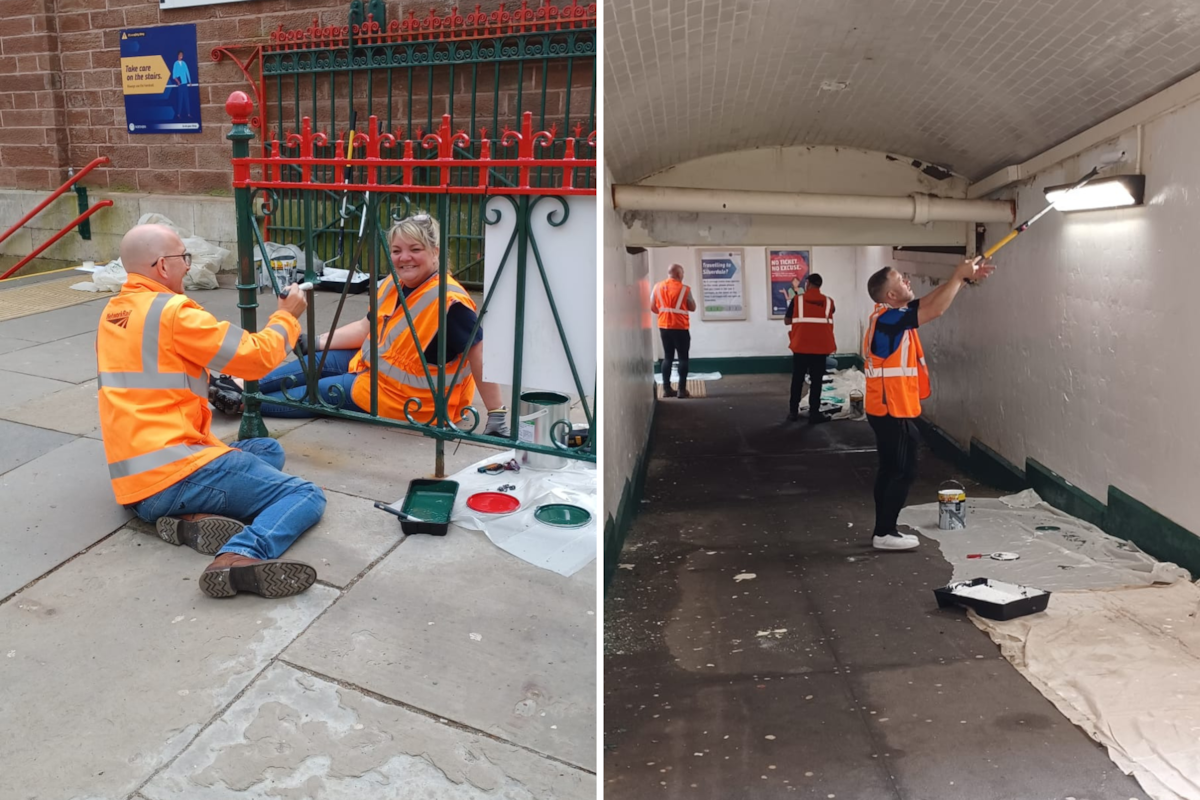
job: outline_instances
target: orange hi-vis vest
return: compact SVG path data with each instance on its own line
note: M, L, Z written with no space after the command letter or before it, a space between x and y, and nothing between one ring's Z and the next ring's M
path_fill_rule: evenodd
M265 330L252 334L215 317L185 295L175 293L147 277L131 273L121 292L108 303L102 315L96 340L100 426L114 494L118 503L128 506L172 486L231 449L211 434L208 392L208 371L222 372L250 380L261 378L285 360L300 331L299 323L286 312L273 313Z
M405 409L417 422L430 422L434 416L434 398L439 372L436 362L428 363L429 379L422 366L421 355L439 331L439 278L436 273L402 299L393 280L386 278L378 292L378 310L385 320L379 335L379 416L406 420ZM462 409L473 402L476 386L465 351L445 366L445 376L450 422L458 422ZM348 371L362 373L352 386L352 400L361 408L370 410L370 355L371 341L368 337L350 363ZM462 303L475 311L476 307L466 290L452 277L447 276L447 311L453 303ZM407 306L413 322L411 329L401 304ZM462 367L457 383L451 385L461 363Z
M830 355L836 351L833 320L834 306L832 299L823 295L817 287L809 286L803 294L794 297L793 318L789 333L789 345L792 352L804 354Z
M929 397L931 393L928 369L920 339L915 329L905 330L899 346L886 360L872 354L871 346L879 317L891 308L885 305L877 305L870 318L863 344L864 369L866 376L865 410L868 415L902 418L918 418L921 413L921 400Z
M668 279L654 285L653 294L659 310L657 324L660 329L678 329L687 330L689 326L689 317L690 313L686 306L686 302L690 289L680 281Z

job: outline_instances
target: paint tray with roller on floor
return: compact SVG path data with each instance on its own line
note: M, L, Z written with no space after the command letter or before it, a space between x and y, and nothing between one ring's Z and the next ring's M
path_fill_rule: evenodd
M987 578L982 577L954 583L933 590L940 608L963 606L971 609L981 616L989 619L1003 621L1043 611L1048 607L1050 592L1039 589Z
M422 534L446 536L459 487L457 481L447 480L415 479L409 482L408 490L402 499L390 504L376 502L375 507L399 517L402 531L405 535Z

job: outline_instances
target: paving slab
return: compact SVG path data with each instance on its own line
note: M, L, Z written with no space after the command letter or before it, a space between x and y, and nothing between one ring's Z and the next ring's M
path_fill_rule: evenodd
M116 503L112 493L102 444L94 440L83 438L74 440L0 476L0 507L5 515L0 530L0 599L8 595L119 528L133 516Z
M226 415L215 409L211 409L213 414L210 426L211 433L226 443L230 443L238 439L242 419L241 415ZM280 418L265 420L269 435L278 439L288 432L294 430L310 423L313 419L291 419Z
M86 332L73 336L0 355L0 369L48 378L77 384L96 378L97 366L95 344L96 332Z
M17 338L9 336L0 336L0 353L6 353L15 351L34 346L37 342L25 339Z
M1141 800L1147 797L1134 778L1124 775L1107 756L1004 660L994 657L944 665L854 673L849 679L874 736L881 742L885 762L905 797L922 798L1086 798L1090 800Z
M174 546L128 528L0 606L0 641L6 657L0 659L0 719L0 763L5 764L4 784L20 788L22 798L124 798L181 752L202 727L228 705L283 648L337 597L337 590L319 585L293 598L271 601L244 595L221 601L201 595L195 580L209 559L187 548Z
M416 433L368 424L321 418L289 434L283 439L290 471L329 489L370 499L392 502L404 496L410 479L432 477L435 471L435 441ZM450 442L445 446L446 474L451 474L499 450L491 448ZM268 428L274 424L275 420L267 420Z
M584 768L594 771L596 713L595 570L585 569L568 579L528 564L499 550L481 534L453 527L446 537L410 536L347 592L341 601L283 655L287 661Z
M39 377L0 369L0 386L3 386L3 391L0 395L0 408L7 408L20 405L32 400L70 388L73 384L68 382Z
M324 800L406 800L417 797L444 800L483 800L487 798L535 798L547 800L590 800L596 796L594 776L491 738L456 728L283 665L274 665L168 768L150 782L140 793L150 800L222 800L233 797L261 800L320 798Z
M86 382L27 401L19 405L0 408L0 418L77 435L85 436L99 431L98 398L95 378Z
M28 425L24 425L0 420L0 442L4 443L0 451L0 475L36 459L73 440L73 436Z
M877 745L862 726L854 699L838 676L815 674L762 680L706 682L697 680L627 689L606 687L604 795L625 800L672 797L723 800L730 798L827 798L901 800L878 755Z
M108 295L101 299L11 320L0 321L0 337L12 337L40 343L44 343L70 337L90 331L96 331L104 308L113 295ZM83 273L79 273L81 281L88 277Z
M371 501L333 491L326 491L327 507L320 522L304 534L287 552L287 557L297 559L313 565L317 570L320 581L344 587L372 563L405 538L395 516L374 508Z

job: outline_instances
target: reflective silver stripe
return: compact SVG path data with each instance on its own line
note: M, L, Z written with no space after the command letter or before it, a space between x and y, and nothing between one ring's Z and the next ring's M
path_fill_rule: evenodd
M660 309L658 313L689 315L691 312L683 306L684 301L687 290L686 286L682 286L676 302L673 307L666 307L666 282L660 282L656 288L658 304Z
M217 352L209 362L207 368L218 373L223 372L235 356L240 345L244 330L230 323L226 333Z
M406 387L430 391L430 385L423 375L412 375L386 361L381 361L379 367L380 376L385 376ZM448 388L453 388L449 383L454 377L457 366L447 365L445 374ZM471 374L469 365L465 365L455 385L461 385ZM437 373L435 367L431 367L430 372L436 389Z
M142 371L149 373L157 373L159 366L159 331L162 314L168 302L172 299L173 295L159 292L155 297L150 306L143 325L142 352Z
M206 445L193 445L179 444L117 462L109 464L110 477L114 480L128 477L152 470L175 462L194 454L210 448Z
M200 397L208 399L207 382L203 376L195 377L181 373L100 372L98 376L98 388L121 389L131 389L172 390L185 389Z
M289 340L288 333L285 327L279 323L275 323L267 326L264 330L274 330L280 334L283 340L283 350L285 357L289 348Z
M414 326L420 314L439 298L435 286L426 291L415 303L409 306L409 310L412 317ZM389 332L384 340L380 344L380 354L387 352L398 338L405 333L411 331L406 319L404 324L397 323ZM451 299L456 299L461 302L470 297L455 289L451 288L447 293L447 309L449 309ZM360 352L364 360L369 362L370 354L370 337L361 345ZM397 307L396 314L402 314L401 308Z
M879 377L911 377L919 375L916 367L886 367L878 371L882 373Z
M812 323L832 325L833 323L832 319L829 319L821 317L813 317L809 318L799 318L793 320L793 324Z

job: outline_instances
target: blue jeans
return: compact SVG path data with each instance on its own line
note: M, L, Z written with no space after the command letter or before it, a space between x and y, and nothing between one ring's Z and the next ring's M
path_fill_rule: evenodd
M220 553L235 553L257 559L277 559L304 532L320 519L326 506L326 499L321 489L311 482L280 472L285 459L282 447L275 439L256 438L234 442L232 451L221 456L174 485L133 505L132 509L143 521L152 522L163 516L175 516L193 513L211 513L251 522L221 548Z
M364 411L352 401L351 390L358 373L348 373L349 365L358 350L330 350L323 365L318 385L319 394L326 402L350 411ZM281 365L259 381L259 391L268 396L284 399L285 379L291 377L295 382L287 388L288 398L303 399L305 392L305 378L301 361L295 360ZM318 415L307 410L264 402L260 409L263 416L287 418L306 418ZM322 353L318 350L316 358L319 364Z

